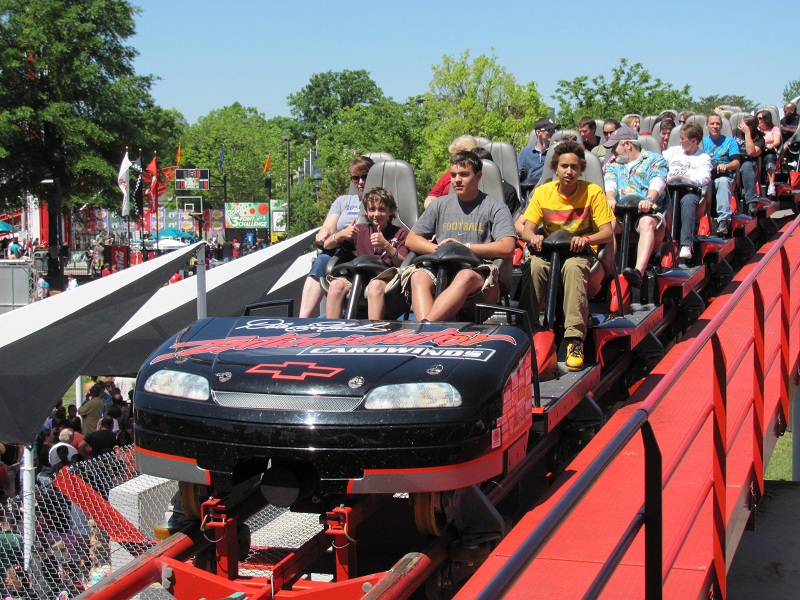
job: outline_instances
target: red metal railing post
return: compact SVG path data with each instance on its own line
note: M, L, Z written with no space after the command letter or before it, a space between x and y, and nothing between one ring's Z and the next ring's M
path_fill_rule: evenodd
M760 284L756 281L752 284L754 307L754 317L753 328L754 334L753 353L753 460L757 483L756 501L760 500L764 491L764 432L765 390L765 310L763 294Z
M713 362L713 558L715 581L719 598L723 600L727 597L726 590L727 563L726 558L727 534L726 521L727 515L726 498L727 476L727 374L724 351L717 331L711 335Z
M788 424L789 412L789 366L790 344L790 333L789 329L790 319L789 315L790 309L790 265L787 251L784 245L780 249L781 287L781 308L780 312L781 324L781 344L780 353L781 357L780 364L781 373L780 382L780 398L784 421L784 427Z

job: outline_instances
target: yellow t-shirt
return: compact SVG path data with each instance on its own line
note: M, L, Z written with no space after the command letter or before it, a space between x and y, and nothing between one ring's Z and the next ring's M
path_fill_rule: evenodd
M578 187L574 194L568 198L563 198L558 192L558 181L553 181L536 188L524 215L525 219L536 224L543 224L546 237L560 229L565 229L577 235L588 235L599 230L600 226L613 222L615 218L604 192L597 184L582 181L578 181Z

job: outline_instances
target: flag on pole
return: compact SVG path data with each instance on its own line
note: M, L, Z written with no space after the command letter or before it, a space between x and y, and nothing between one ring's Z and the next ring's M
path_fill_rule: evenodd
M271 156L269 153L266 159L262 173L264 173L271 168Z
M179 144L176 156L176 166L179 166L181 161L181 147Z
M118 184L123 195L121 215L125 217L130 215L129 174L130 168L132 164L129 158L128 152L126 151L122 161L118 176Z
M148 191L148 199L150 206L150 210L154 212L157 211L158 205L158 168L157 157L155 155L145 171L149 174L150 187Z
M133 206L135 215L140 216L143 214L143 181L142 172L143 174L141 155L131 164L130 168L136 177L136 181L133 187Z
M224 164L225 152L225 148L224 143L221 148L221 151L219 161L219 166L220 170L223 174L224 176Z

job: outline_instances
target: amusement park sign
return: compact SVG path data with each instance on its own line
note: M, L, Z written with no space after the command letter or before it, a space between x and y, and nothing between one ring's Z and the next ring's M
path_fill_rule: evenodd
M254 203L239 202L235 203L225 203L225 228L269 228L269 205L266 203Z

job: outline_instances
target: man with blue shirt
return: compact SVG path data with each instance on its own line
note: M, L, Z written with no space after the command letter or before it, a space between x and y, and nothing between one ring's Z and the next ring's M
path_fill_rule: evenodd
M716 233L720 236L728 236L730 232L730 220L732 215L731 198L731 190L736 170L740 168L740 153L739 146L735 139L721 134L722 119L719 115L713 114L708 117L706 125L709 134L703 138L703 150L710 156L712 164L712 175L716 197L717 223Z
M550 118L541 118L534 125L534 131L536 138L536 143L522 148L518 156L518 167L520 182L524 184L528 179L530 184L535 185L541 177L544 167L545 156L549 148L551 137L558 127Z

